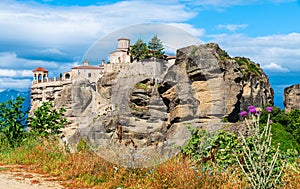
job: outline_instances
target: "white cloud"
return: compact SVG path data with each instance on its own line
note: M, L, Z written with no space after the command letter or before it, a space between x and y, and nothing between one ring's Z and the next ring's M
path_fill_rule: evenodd
M234 5L239 5L255 3L259 2L259 0L250 0L246 1L242 0L232 0L228 1L220 0L208 0L210 1L204 0L199 0L195 1L191 0L184 0L181 2L185 2L192 3L199 6L209 6L222 7L226 7Z
M36 68L37 67L42 67L46 68L49 72L49 77L53 77L56 76L56 77L61 73L68 71L73 67L79 63L77 62L57 62L53 61L35 60L27 59L23 58L19 58L16 53L8 52L4 52L6 53L0 53L0 77L7 77L20 78L22 77L27 78L32 76L32 70Z
M205 34L205 30L202 28L195 28L193 25L185 23L170 23L169 25L177 27L191 34L200 38Z
M4 53L0 53L0 68L5 69L16 69L18 70L26 68L33 69L37 67L43 66L47 66L49 68L55 69L59 67L58 63L56 62L50 61L36 60L32 60L23 58L19 58L16 53L12 52L2 52Z
M190 0L181 0L179 1L189 6L190 7L200 6L203 7L201 8L206 7L223 8L233 6L246 5L257 4L276 3L283 3L294 2L298 0L270 0L266 1L256 0L246 0L248 1L242 0L196 0L198 1Z
M265 65L264 64L263 69L271 72L289 72L289 69L283 67L275 63L271 63L267 65Z
M32 75L32 70L18 70L4 69L0 69L0 77L31 77Z
M65 55L67 54L63 52L59 49L53 48L49 48L47 49L43 49L39 51L42 53L48 54L61 55Z
M300 33L292 33L286 34L275 35L256 37L250 37L240 34L235 34L231 35L227 34L216 35L210 36L212 41L217 43L226 51L232 56L242 56L249 57L253 61L260 64L263 67L269 65L276 62L276 64L291 71L300 71ZM281 71L285 72L287 70L283 69Z
M226 29L232 32L235 32L237 30L246 28L248 26L247 24L233 25L235 24L221 25L221 24L217 26L217 28L222 29Z
M32 80L28 79L15 79L7 77L5 78L0 78L0 89L5 89L9 88L20 89L20 90L28 88L31 86Z
M29 4L17 3L13 1L0 1L0 39L3 38L15 41L23 40L24 41L37 44L45 44L56 46L71 44L89 44L101 36L121 27L136 23L153 22L179 22L188 20L196 15L194 12L185 10L185 6L178 3L164 4L160 4L149 1L123 1L112 4L100 6L70 7L53 7L37 4Z

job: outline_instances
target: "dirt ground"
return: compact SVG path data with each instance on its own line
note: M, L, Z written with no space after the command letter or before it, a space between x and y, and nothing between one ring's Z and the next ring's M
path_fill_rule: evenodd
M29 173L25 171L21 168L23 167L13 166L0 166L0 189L62 189L64 188L60 183L55 177L51 177L46 175L42 175L33 173Z

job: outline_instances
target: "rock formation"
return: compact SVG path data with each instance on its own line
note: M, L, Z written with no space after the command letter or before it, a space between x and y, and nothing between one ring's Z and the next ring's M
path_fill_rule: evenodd
M288 112L289 112L294 109L300 109L300 84L297 84L290 86L284 89L284 101L285 111Z
M221 129L223 125L222 119L235 122L239 119L238 113L249 105L262 106L267 103L273 104L273 92L267 77L258 65L245 58L232 58L215 43L196 46L189 46L177 50L175 63L170 65L167 61L151 59L141 62L111 65L107 65L110 69L105 69L103 75L96 84L85 80L74 81L71 85L65 87L53 97L56 106L68 108L66 116L72 120L72 126L66 128L65 135L71 146L75 146L82 139L89 143L97 153L109 160L127 166L142 166L157 163L176 154L178 150L177 146L182 146L188 139L190 135L187 125L213 131ZM36 101L33 96L33 103Z

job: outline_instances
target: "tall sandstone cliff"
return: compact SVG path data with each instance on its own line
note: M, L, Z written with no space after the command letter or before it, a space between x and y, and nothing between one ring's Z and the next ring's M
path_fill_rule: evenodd
M82 139L88 142L96 152L108 160L129 166L136 166L149 163L154 159L164 159L173 155L178 151L177 147L183 145L191 135L186 125L213 131L221 129L224 123L220 120L226 119L231 122L236 122L239 118L238 113L249 105L262 106L268 103L273 104L273 91L270 85L268 78L260 67L246 58L232 58L215 43L196 46L189 46L177 50L175 64L170 64L165 61L151 60L133 63L115 65L108 65L111 69L107 69L97 83L91 83L87 80L74 81L69 85L64 86L60 92L53 97L57 107L68 107L67 116L73 122L65 131L65 135L69 143L74 146ZM33 103L39 103L33 98Z
M294 109L300 109L300 84L297 84L290 86L284 89L284 101L285 111L288 112L289 112Z

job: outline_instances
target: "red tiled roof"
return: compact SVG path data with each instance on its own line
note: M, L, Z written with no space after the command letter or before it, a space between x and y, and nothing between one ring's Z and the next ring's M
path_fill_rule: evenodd
M176 56L170 56L168 54L166 58L169 59L176 59Z
M102 69L102 67L98 66L88 66L82 65L84 66L77 66L70 69Z
M125 38L119 38L118 41L121 40L129 40L131 39Z
M35 72L40 71L48 73L48 69L47 71L46 69L42 67L37 67L39 68L36 68L32 71Z

